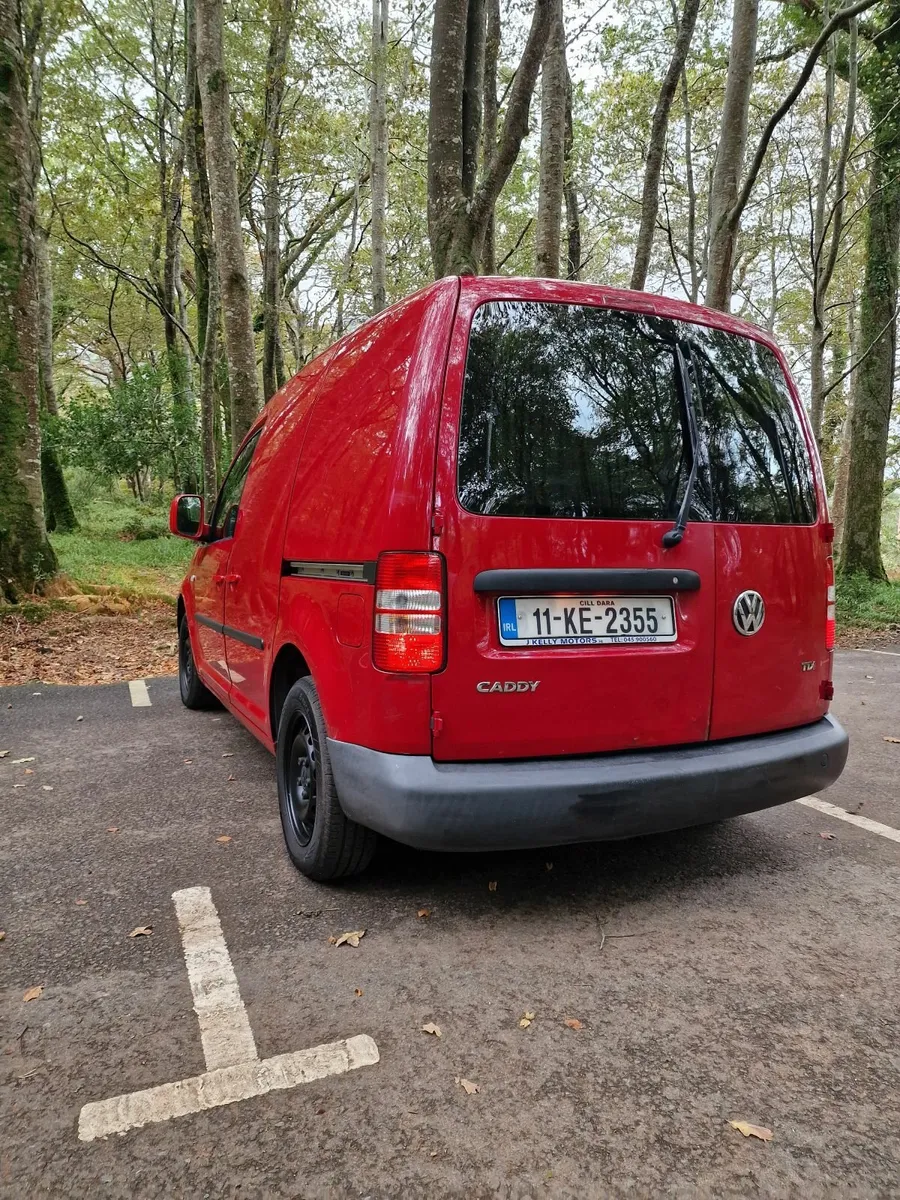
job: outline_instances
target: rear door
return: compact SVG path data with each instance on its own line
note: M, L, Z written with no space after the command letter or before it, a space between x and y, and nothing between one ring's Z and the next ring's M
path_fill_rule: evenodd
M796 394L792 394L783 366L770 348L757 341L723 330L691 327L692 358L696 371L695 398L708 465L698 484L699 501L715 516L717 591L716 654L710 738L722 739L800 725L818 719L828 709L821 686L831 678L831 651L826 645L827 559L832 551L823 536L827 528L823 499L817 498L816 476Z
M715 608L715 530L708 521L689 524L681 545L664 550L662 536L674 523L692 459L674 353L674 323L650 315L579 305L527 300L488 301L462 293L448 366L435 492L435 545L447 558L447 667L432 677L434 758L446 760L546 757L699 742L708 736L712 687Z

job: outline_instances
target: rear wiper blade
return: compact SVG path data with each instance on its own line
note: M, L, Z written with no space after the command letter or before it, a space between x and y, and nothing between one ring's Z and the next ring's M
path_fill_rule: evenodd
M680 341L675 343L675 355L685 408L691 452L691 467L687 483L674 527L662 536L662 545L666 548L673 548L683 540L696 485L699 463L699 436L690 375L685 354ZM689 355L691 344L685 343Z

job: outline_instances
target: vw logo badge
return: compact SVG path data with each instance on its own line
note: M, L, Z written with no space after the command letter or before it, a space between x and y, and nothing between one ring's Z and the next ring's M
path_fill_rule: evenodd
M750 636L757 633L761 628L765 619L765 604L763 598L757 591L747 590L738 595L733 606L733 622L738 633L744 636Z

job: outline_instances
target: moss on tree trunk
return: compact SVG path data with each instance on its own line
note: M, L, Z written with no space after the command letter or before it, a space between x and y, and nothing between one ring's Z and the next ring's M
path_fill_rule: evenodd
M18 5L0 4L0 595L13 602L56 571L56 558L46 536L41 485L38 362L39 357L38 310L34 232L34 202L31 172L32 147L29 132L21 31Z

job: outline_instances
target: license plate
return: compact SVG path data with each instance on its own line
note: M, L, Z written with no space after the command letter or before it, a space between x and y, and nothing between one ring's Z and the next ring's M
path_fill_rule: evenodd
M502 597L498 602L500 641L503 646L572 646L631 643L671 643L677 639L673 599L668 596L616 596L611 597L595 596L552 596Z

